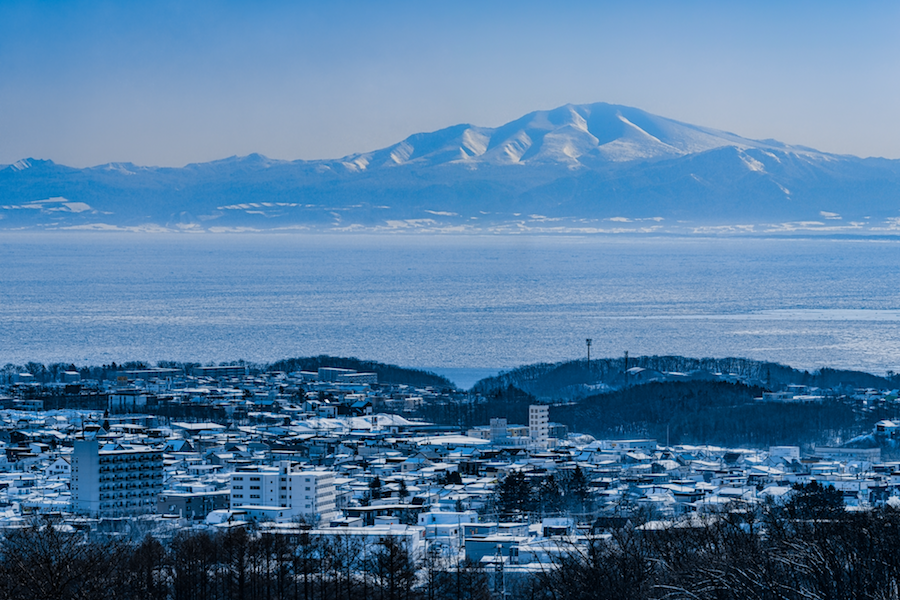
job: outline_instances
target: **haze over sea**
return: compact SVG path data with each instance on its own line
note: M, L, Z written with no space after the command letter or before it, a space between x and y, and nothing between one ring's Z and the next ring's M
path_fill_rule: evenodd
M5 233L0 240L0 363L73 362L79 365L140 360L231 361L267 362L287 357L326 354L350 356L434 370L467 387L478 377L523 364L584 357L585 338L593 338L592 356L675 354L696 357L735 356L771 360L810 370L824 366L880 372L900 369L900 240L636 238L292 235L230 235Z

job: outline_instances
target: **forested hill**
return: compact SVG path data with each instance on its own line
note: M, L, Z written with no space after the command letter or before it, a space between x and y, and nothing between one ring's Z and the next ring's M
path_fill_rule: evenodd
M774 445L834 444L871 430L874 422L887 416L877 412L855 412L852 404L835 399L812 403L757 402L764 388L720 381L693 380L656 382L633 386L568 402L551 404L550 420L567 426L570 433L585 433L600 439L651 438L663 443L668 439L671 444L710 444L728 447L766 447ZM467 427L486 424L493 417L504 416L512 423L527 423L529 406L538 400L514 386L486 392L484 403L430 403L423 406L415 416L437 423L452 423Z
M265 370L290 372L303 370L314 371L321 367L332 367L352 369L362 372L377 372L379 383L394 384L405 384L420 387L431 387L445 389L454 389L454 384L446 378L430 372L371 361L360 360L356 358L336 357L325 355L310 357L283 359L265 366Z
M860 421L850 405L835 401L820 403L775 403L754 401L762 393L762 388L717 381L688 381L684 382L655 382L582 399L578 402L551 408L550 420L566 424L571 432L587 433L599 438L647 437L674 444L709 444L733 447L738 446L765 447L771 445L797 445L828 442L851 438L872 425Z
M888 388L897 384L897 376L890 379L862 372L824 368L811 372L776 363L740 358L692 358L677 356L644 356L628 358L627 365L625 357L536 364L524 366L479 381L472 390L484 393L513 386L541 399L572 399L656 380L678 381L693 380L712 380L737 381L771 390L777 390L791 384L796 384L822 388L834 388L838 386ZM626 369L643 369L626 374Z

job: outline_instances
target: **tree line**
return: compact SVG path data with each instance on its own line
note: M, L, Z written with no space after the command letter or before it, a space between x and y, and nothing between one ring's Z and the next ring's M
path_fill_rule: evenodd
M468 428L478 425L486 425L492 418L500 416L507 418L510 424L528 424L528 415L529 405L537 403L534 397L512 386L493 390L481 395L468 394L441 398L424 403L413 411L411 416L431 422ZM385 406L376 406L380 410L390 410Z
M551 569L543 570L538 577L536 600L572 600L613 599L622 600L811 600L867 600L897 598L900 579L900 511L887 507L861 512L845 512L840 492L814 484L796 488L790 501L708 515L672 527L640 526L622 527L580 549L561 554Z
M551 419L569 426L570 430L589 434L600 438L646 437L673 444L715 444L727 446L749 445L759 447L783 444L798 445L852 437L871 428L872 417L856 413L851 405L836 399L827 399L818 403L776 403L755 401L763 392L762 388L717 381L687 381L683 382L654 382L585 398L575 403L551 408Z
M320 355L313 357L293 358L280 360L266 366L266 370L290 372L304 370L315 371L322 367L331 367L352 369L361 372L373 372L377 374L379 383L390 384L405 384L420 387L432 387L442 389L455 389L454 384L444 377L421 369L408 368L378 362L349 357L337 357L325 355Z
M291 372L305 370L315 371L321 367L332 367L353 369L362 372L377 372L379 382L387 384L404 384L420 387L433 387L441 389L455 389L454 385L446 378L427 371L353 358L320 355L314 357L288 358L265 364L252 363L242 360L220 362L217 366L247 366L251 374L258 374L271 371ZM60 381L64 371L76 371L85 379L104 380L117 374L121 371L151 369L154 365L145 361L127 361L120 364L113 362L109 364L84 366L78 367L71 363L52 363L47 365L32 361L22 365L8 363L0 369L0 383L12 383L16 373L28 373L33 375L36 382L45 383ZM203 366L198 362L188 362L161 360L156 363L156 368L179 369L189 375L195 367ZM208 365L215 366L215 362Z
M502 585L509 597L536 600L768 600L872 600L898 597L900 572L900 511L888 506L867 511L845 512L841 493L815 483L796 486L787 501L732 507L730 511L698 515L676 523L642 522L637 512L622 524L576 544L560 537L561 552L540 568L519 572L508 562L505 576L444 552L434 544L421 556L412 556L404 544L391 537L366 542L354 536L317 536L306 533L269 535L248 527L233 527L220 531L183 531L164 539L148 536L135 542L123 537L93 535L46 518L38 518L25 527L7 530L0 539L0 598L9 599L289 600L486 600L500 595Z
M508 563L506 578L430 544L422 556L412 556L407 546L391 536L367 542L351 535L318 536L299 530L289 534L269 534L250 526L232 527L221 531L185 530L166 538L147 537L136 541L120 536L89 534L48 518L37 518L22 528L7 530L0 539L0 598L13 599L286 600L483 600L498 596L501 580L510 597L537 600L735 600L884 599L897 597L900 571L900 511L888 506L866 511L846 512L840 492L813 483L795 486L787 501L731 507L730 511L696 515L676 523L643 522L639 513L608 531L575 544L563 537L558 542L562 551L540 568L517 573Z
M620 389L552 406L550 410L550 420L566 425L570 433L587 433L599 439L649 438L672 444L707 444L762 447L773 445L798 445L828 442L837 439L849 439L871 429L877 419L894 417L896 412L893 408L861 414L849 403L833 398L814 403L757 402L765 388L721 381L694 380L678 382L654 382ZM464 428L487 424L492 417L505 416L510 423L528 424L528 406L539 402L533 395L511 385L501 388L486 390L483 395L470 394L464 397L430 402L417 409L412 415L431 422L456 425Z
M496 491L484 509L484 513L506 520L516 520L575 515L581 516L593 512L594 504L589 491L589 483L580 466L571 471L536 476L528 475L521 471L515 471L507 475L498 485Z
M691 373L696 371L733 374L745 381L771 389L780 389L789 384L795 384L828 389L843 385L866 388L887 389L900 385L900 375L889 371L885 377L858 371L832 369L824 367L815 371L801 370L777 363L740 358L694 358L678 356L640 356L632 357L605 358L526 365L477 382L472 391L485 393L512 385L542 399L555 400L583 397L590 394L586 386L602 383L615 387L624 387L632 384L625 374L626 369L637 367L663 372Z
M112 535L88 534L48 518L37 518L23 528L7 530L0 540L0 598L13 600L80 599L105 600L387 600L486 600L490 597L487 574L480 566L430 551L423 557L412 556L406 545L391 536L369 541L350 535L318 536L303 532L292 534L269 534L247 526L232 527L222 531L185 530L163 540L149 535L138 542Z

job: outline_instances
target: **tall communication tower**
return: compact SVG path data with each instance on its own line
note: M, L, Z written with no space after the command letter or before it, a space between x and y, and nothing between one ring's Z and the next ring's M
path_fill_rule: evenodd
M590 362L590 352L592 343L592 339L587 337L586 341L587 349L587 361Z

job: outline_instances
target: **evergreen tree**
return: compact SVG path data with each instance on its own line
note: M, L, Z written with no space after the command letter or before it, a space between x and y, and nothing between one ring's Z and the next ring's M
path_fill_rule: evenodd
M369 484L369 492L371 498L376 500L382 498L383 493L382 486L382 482L379 476L375 475Z
M566 480L564 486L566 503L570 512L583 513L587 511L587 504L589 496L589 490L588 481L581 468L577 465L573 472Z
M537 496L534 501L538 508L541 516L550 515L556 515L561 513L563 509L563 494L555 476L551 474L542 479L537 489Z
M522 471L514 471L506 476L500 484L496 497L496 503L498 511L501 515L523 514L529 511L532 505L531 500L532 492L530 483Z

